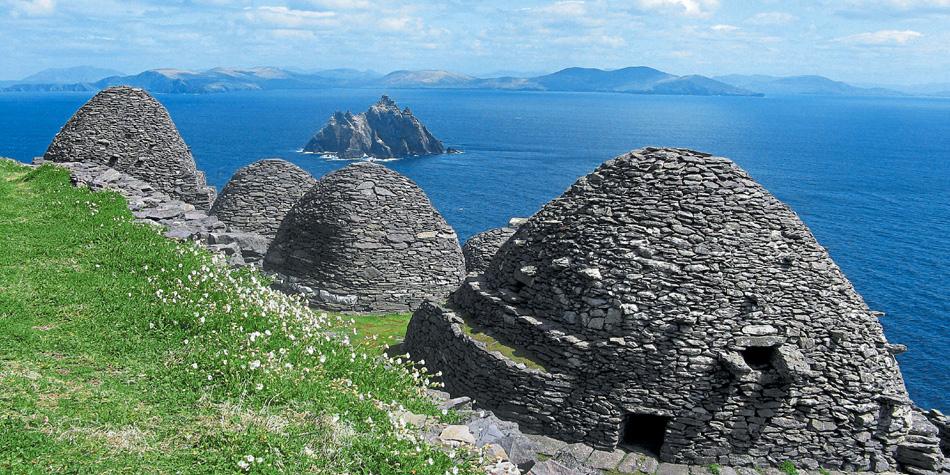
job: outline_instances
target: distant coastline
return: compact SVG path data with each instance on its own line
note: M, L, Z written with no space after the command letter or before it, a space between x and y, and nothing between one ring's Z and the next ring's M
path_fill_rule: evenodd
M386 74L348 69L334 69L311 72L300 72L268 67L243 69L229 68L216 68L198 72L175 69L154 69L131 75L112 75L96 80L88 80L104 70L82 67L38 73L19 81L0 81L0 92L94 92L114 85L126 85L142 88L154 93L181 94L205 94L241 91L278 90L307 90L341 88L430 89L592 92L658 95L725 96L756 97L786 95L810 95L870 97L907 96L950 97L950 85L921 86L903 91L881 87L860 87L816 75L781 77L761 75L730 75L711 77L699 75L676 75L645 66L638 66L612 70L572 67L541 76L481 78L444 70L401 70Z

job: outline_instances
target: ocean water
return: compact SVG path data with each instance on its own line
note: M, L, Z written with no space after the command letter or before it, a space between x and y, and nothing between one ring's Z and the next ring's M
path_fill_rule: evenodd
M401 159L385 164L413 179L423 188L463 240L478 232L505 224L510 217L530 215L605 160L629 150L650 145L688 147L732 158L802 217L873 309L887 312L882 322L890 342L907 344L910 351L898 357L910 394L920 406L950 411L950 105L950 100L906 98L708 97L480 91L399 90L389 92L398 103L411 108L446 145L464 150L465 154ZM385 90L355 89L160 96L210 181L220 189L236 169L264 157L283 157L319 176L347 164L297 152L336 109L363 111ZM26 161L41 154L60 127L91 94L0 94L0 154Z

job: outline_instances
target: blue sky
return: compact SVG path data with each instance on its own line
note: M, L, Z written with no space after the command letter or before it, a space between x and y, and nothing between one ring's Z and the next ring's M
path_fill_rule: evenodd
M132 73L159 67L202 69L217 66L290 66L308 70L347 67L386 72L397 69L446 69L479 75L499 71L547 72L574 65L607 68L646 64L677 74L759 73L780 75L819 74L856 83L899 84L950 82L950 0L826 0L781 2L769 0L525 0L389 0L0 0L0 78L19 78L44 68L89 64Z

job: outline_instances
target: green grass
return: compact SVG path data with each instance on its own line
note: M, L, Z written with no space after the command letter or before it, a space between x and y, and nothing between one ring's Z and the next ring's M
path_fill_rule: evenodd
M67 172L48 166L33 170L0 160L0 473L372 473L376 474L443 473L459 465L462 472L473 472L474 461L462 452L455 458L411 438L413 434L392 420L399 408L442 417L424 394L427 378L400 361L382 359L375 342L361 336L353 337L347 320L307 310L299 301L268 290L256 273L232 271L202 249L165 240L157 231L134 223L122 197L113 193L95 193L69 186ZM387 338L399 334L407 317L387 316L376 322L362 322L365 334L377 330Z
M350 319L350 324L358 330L357 339L371 347L393 346L403 341L411 317L411 313L394 313L396 314L373 315L356 315L345 317Z
M792 461L786 460L779 465L779 470L783 472L784 474L789 475L798 475L799 473L796 467Z
M524 351L505 344L495 338L491 335L483 328L471 322L470 319L463 317L464 325L461 326L464 333L472 338L485 344L488 351L497 351L509 359L517 363L521 363L529 368L547 372L548 370Z

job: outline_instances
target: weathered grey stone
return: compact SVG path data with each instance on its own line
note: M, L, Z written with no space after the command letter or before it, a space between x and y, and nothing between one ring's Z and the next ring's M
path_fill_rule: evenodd
M464 263L455 232L434 208L422 190L409 179L379 164L362 161L324 176L286 215L264 259L264 269L278 274L277 288L305 293L313 305L333 310L356 311L400 311L417 308L425 299L444 300L464 277ZM374 191L381 188L390 190L384 195Z
M625 456L626 452L618 449L619 450L608 451L594 450L585 463L594 469L609 470L615 469L618 466Z
M439 437L443 442L454 443L462 443L471 445L475 445L475 439L467 426L461 425L449 425L443 429Z
M420 155L440 154L446 152L443 144L430 133L408 108L401 110L389 97L385 95L365 112L355 115L349 112L335 112L329 121L308 143L304 148L305 153L325 153L348 159L365 157L386 158ZM376 190L377 194L382 194L387 192L384 186L382 190Z
M535 464L528 473L528 475L583 475L584 472L569 468L553 460L547 460Z
M688 465L667 463L660 463L656 471L656 475L690 475L690 468Z
M273 238L285 216L296 203L317 181L304 170L289 162L278 159L266 159L251 164L238 170L230 180L215 201L209 213L236 230L253 233Z
M629 452L624 458L618 466L617 469L620 473L644 473L651 474L657 471L659 464L656 458L645 454L634 452Z
M545 455L552 456L567 445L565 442L543 435L527 435L527 437L534 441L537 447L538 452Z
M468 239L462 249L467 273L479 273L484 271L488 266L492 258L500 247L514 234L515 229L510 227L503 227L486 231L475 235Z
M503 447L497 444L488 444L484 446L484 454L487 459L497 461L507 461L509 458L507 453Z
M204 174L197 170L191 152L180 136L166 109L144 90L121 86L105 89L97 94L76 112L56 136L43 156L45 160L56 162L95 162L145 181L164 193L192 204L201 209L208 209L214 199L214 189L206 185ZM105 175L100 181L116 180L115 176Z
M728 159L686 150L647 148L608 161L530 218L501 247L483 273L469 276L445 306L426 304L414 313L405 341L406 351L441 373L447 390L468 396L525 428L569 442L581 442L607 452L619 447L623 434L635 444L659 446L659 460L676 464L748 466L808 458L813 464L850 470L892 470L898 445L909 436L910 404L898 367L875 315L796 215ZM467 324L477 327L534 364L530 367L488 350L462 329ZM929 465L939 437L926 440L927 453L907 440L902 446L907 459Z

